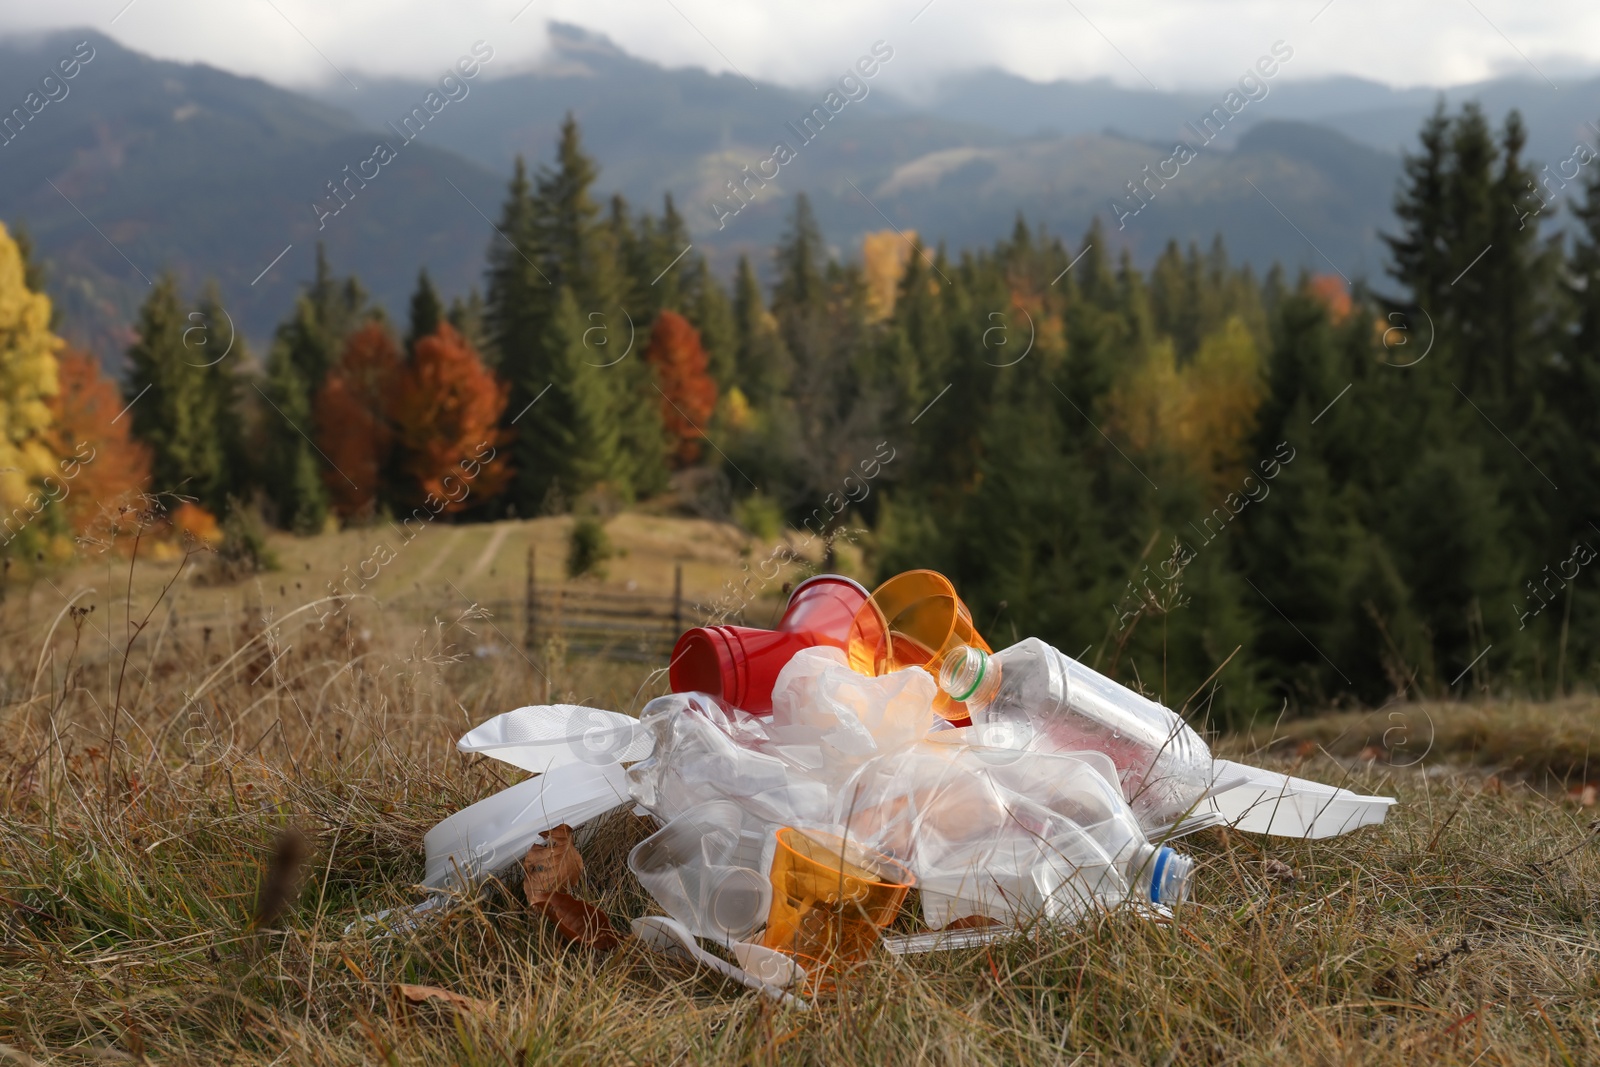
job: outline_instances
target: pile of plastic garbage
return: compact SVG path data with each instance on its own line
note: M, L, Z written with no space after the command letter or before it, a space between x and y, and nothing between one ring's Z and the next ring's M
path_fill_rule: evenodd
M1195 864L1171 843L1191 831L1218 825L1278 836L1321 838L1381 822L1393 802L1214 758L1204 740L1179 716L1032 637L996 653L978 632L950 581L932 571L911 571L869 592L849 578L820 574L795 588L776 631L717 625L688 631L678 641L669 670L672 693L647 703L639 718L568 704L525 708L496 717L462 737L458 748L507 761L537 775L451 816L425 835L427 886L465 890L516 862L558 824L575 827L628 803L661 825L629 855L629 868L665 914L633 920L634 932L653 947L687 956L780 1000L804 984L813 989L876 951L911 952L983 943L1120 906L1164 914L1189 896ZM914 888L925 932L886 936ZM706 952L704 940L734 958Z

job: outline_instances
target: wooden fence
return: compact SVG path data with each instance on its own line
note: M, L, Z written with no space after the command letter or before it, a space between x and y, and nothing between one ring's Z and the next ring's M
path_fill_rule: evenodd
M682 631L711 622L739 625L743 622L742 612L720 613L713 619L711 610L684 600L682 564L674 566L674 587L671 595L609 590L590 583L577 582L537 584L535 577L535 556L530 547L523 615L524 648L537 653L548 639L559 636L570 652L621 660L665 662Z
M552 639L562 641L568 654L665 665L678 636L688 628L712 623L743 625L745 612L721 610L684 598L682 565L675 565L672 594L607 589L594 582L539 582L535 579L533 550L529 548L523 596L476 601L487 625L473 626L485 644L507 644L536 659L545 654ZM135 656L148 656L153 646L170 646L174 641L193 654L227 653L269 625L261 607L247 602L234 609L189 611L177 606L164 606L132 643ZM353 625L370 625L374 609L386 622L425 626L455 617L473 605L453 590L408 593L373 604L354 599L327 619ZM91 664L119 658L129 635L119 612L89 616L84 627L77 661ZM318 625L317 613L301 613L283 634ZM17 629L12 638L32 637L49 622L43 618ZM61 625L56 632L56 644L67 641L72 628ZM272 617L285 620L288 610L282 606L272 609ZM295 636L283 636L284 643L295 644Z

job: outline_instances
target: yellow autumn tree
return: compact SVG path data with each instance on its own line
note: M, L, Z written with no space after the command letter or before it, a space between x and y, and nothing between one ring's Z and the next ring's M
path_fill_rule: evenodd
M1182 446L1196 474L1218 491L1234 488L1243 476L1250 458L1244 454L1256 425L1256 413L1266 393L1260 353L1250 330L1239 316L1230 316L1220 330L1204 338L1193 361L1184 370L1187 381L1185 415L1181 422Z
M1177 370L1173 343L1170 338L1162 337L1152 343L1132 369L1114 385L1109 401L1110 421L1115 432L1131 444L1136 452L1148 454L1159 449L1177 447L1177 427L1185 412L1187 384Z
M868 319L873 322L883 321L891 315L895 305L898 287L913 249L912 242L916 241L916 231L883 230L866 234L862 240L863 273L865 277Z
M58 459L48 441L53 414L49 402L58 389L56 353L64 342L50 331L51 306L47 295L30 291L25 282L23 257L15 241L0 223L0 515L6 544L24 529L33 526L46 501L38 491L46 476L58 473Z
M1110 399L1111 425L1137 452L1172 456L1212 492L1232 489L1244 473L1245 451L1264 392L1260 352L1243 318L1232 316L1215 332L1205 337L1193 359L1179 367L1171 338L1162 337L1153 343L1132 370L1114 387Z

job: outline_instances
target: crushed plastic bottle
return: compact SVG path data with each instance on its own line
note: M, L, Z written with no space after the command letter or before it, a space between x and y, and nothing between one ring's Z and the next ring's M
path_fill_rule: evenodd
M995 654L969 646L949 650L940 663L940 686L951 699L965 702L975 726L1006 724L1019 731L1024 745L1060 752L1091 750L1105 753L1115 764L1124 793L1143 826L1152 827L1173 823L1192 810L1210 788L1214 779L1213 758L1204 740L1176 714L1087 667L1037 638L1028 638Z
M851 835L903 858L916 875L926 923L937 930L958 919L981 916L1021 926L1041 918L1069 922L1091 910L1138 900L1169 907L1187 897L1193 861L1149 840L1120 791L1108 761L1098 754L1071 755L1016 749L997 749L957 742L930 742L868 764L841 791Z

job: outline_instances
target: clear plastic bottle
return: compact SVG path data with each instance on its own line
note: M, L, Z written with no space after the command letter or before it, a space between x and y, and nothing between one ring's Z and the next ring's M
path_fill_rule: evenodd
M1193 860L1150 841L1123 795L1109 761L1098 755L1017 750L997 759L993 751L959 743L933 744L872 762L841 790L841 814L851 837L890 851L914 870L925 920L931 928L942 928L955 920L978 915L1022 925L1039 917L1070 921L1095 908L1110 908L1131 900L1173 906L1187 896Z
M1200 736L1174 713L1089 668L1036 638L1028 638L999 652L987 653L969 646L950 650L940 663L940 687L954 700L965 702L975 725L1007 724L1022 731L1031 746L1062 752L1100 751L1116 765L1125 795L1143 827L1158 828L1182 818L1207 791L1213 778L1213 756Z

